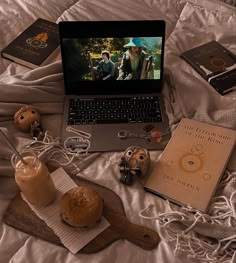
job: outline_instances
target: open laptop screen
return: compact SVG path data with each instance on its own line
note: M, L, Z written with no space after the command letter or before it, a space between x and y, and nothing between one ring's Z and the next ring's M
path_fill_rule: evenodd
M156 92L160 91L161 87L163 70L165 24L164 21L97 21L82 22L76 21L70 22L59 22L62 56L66 94L76 94L80 95L93 94L119 94L123 93L134 94Z

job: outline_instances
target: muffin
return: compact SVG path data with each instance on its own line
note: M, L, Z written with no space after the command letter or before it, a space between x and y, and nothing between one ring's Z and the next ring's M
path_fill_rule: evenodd
M102 215L103 209L103 198L94 190L90 188L78 186L78 187L73 188L68 191L61 197L60 202L60 209L62 220L71 226L76 227L84 228L85 227L91 227L95 225L100 219Z

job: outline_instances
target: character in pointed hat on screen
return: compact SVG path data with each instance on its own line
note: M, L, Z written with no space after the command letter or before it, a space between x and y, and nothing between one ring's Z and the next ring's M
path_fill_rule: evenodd
M142 70L143 62L145 58L145 53L144 49L146 49L145 45L142 43L140 38L138 37L134 37L132 38L131 38L128 44L124 45L124 47L128 49L127 50L123 55L122 61L119 70L119 75L117 79L120 80L131 80L140 79L141 74Z

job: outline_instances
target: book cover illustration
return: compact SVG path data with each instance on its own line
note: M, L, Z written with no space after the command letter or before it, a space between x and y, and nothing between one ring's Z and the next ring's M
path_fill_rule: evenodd
M50 21L40 18L39 18L7 46L2 52L2 56L29 67L34 68L41 65L56 49L59 45L59 38L58 25Z
M236 90L236 57L234 54L224 47L217 41L214 40L205 44L186 51L181 54L181 57L184 59L205 79L222 95L223 95L231 91Z
M235 143L236 136L236 132L232 130L184 118L183 118L179 124L172 137L162 154L153 171L149 177L145 186L145 189L155 194L160 195L178 204L185 205L189 205L204 212L206 211L210 200L222 175Z

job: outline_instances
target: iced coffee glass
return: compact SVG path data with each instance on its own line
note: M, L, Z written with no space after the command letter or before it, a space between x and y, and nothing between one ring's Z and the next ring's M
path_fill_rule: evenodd
M12 156L11 162L15 170L15 178L16 182L26 199L33 205L38 207L42 207L47 205L51 203L56 197L57 192L49 172L45 164L41 161L39 159L33 151L28 150L26 151L22 151L21 154L23 158L26 163L25 164L15 155Z

